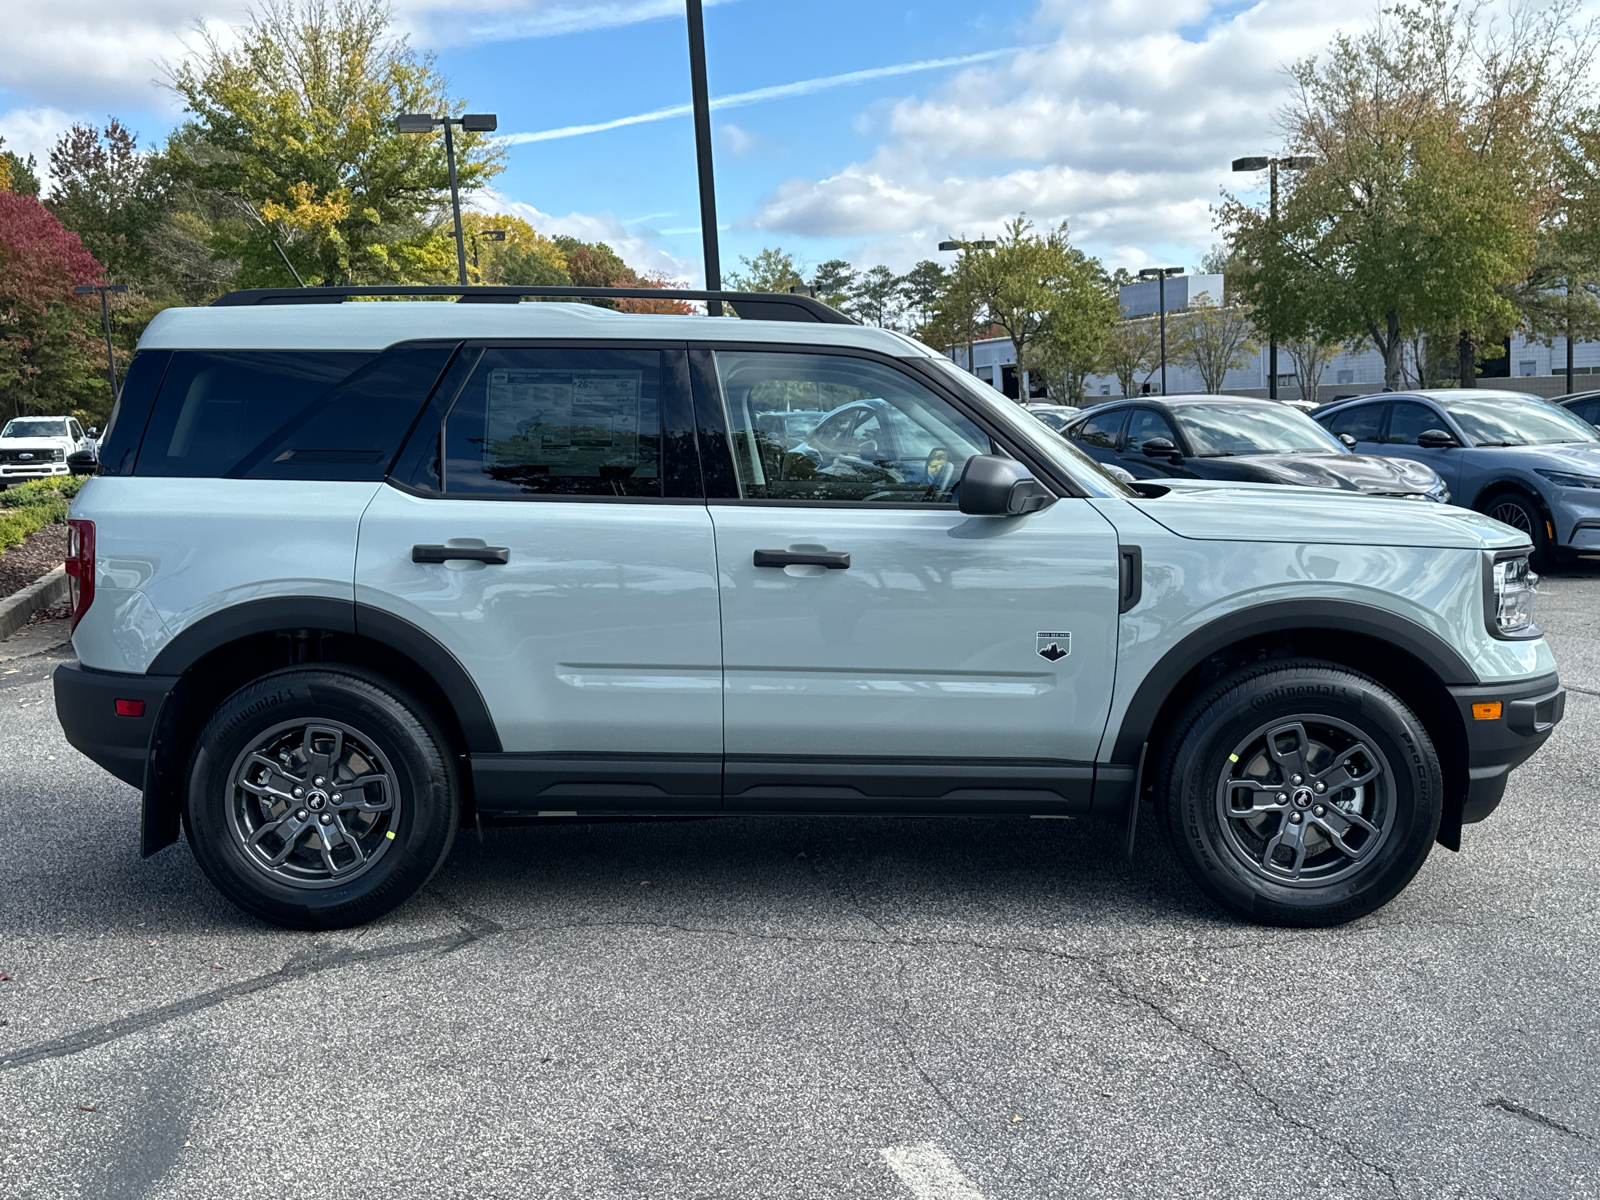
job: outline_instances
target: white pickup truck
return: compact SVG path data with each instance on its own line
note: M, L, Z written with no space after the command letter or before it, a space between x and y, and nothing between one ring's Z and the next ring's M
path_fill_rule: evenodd
M81 450L93 449L94 443L75 418L63 416L29 416L12 418L0 431L0 489L12 483L70 473L68 457Z

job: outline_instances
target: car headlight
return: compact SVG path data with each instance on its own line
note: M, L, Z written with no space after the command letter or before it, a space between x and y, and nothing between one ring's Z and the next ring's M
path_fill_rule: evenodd
M1536 469L1537 474L1558 486L1565 487L1595 489L1600 489L1600 478L1573 473L1542 469Z
M1518 638L1538 636L1540 632L1533 622L1533 606L1537 593L1538 575L1531 570L1527 552L1515 552L1494 558L1491 569L1489 631L1500 638Z

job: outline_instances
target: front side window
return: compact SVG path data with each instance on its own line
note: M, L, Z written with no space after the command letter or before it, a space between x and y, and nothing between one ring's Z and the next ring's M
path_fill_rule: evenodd
M1431 430L1442 430L1446 423L1431 409L1424 405L1407 401L1392 404L1388 428L1384 441L1388 444L1417 446L1419 434Z
M1142 453L1144 444L1153 439L1165 439L1176 447L1181 444L1172 428L1161 414L1152 409L1135 409L1130 417L1125 442L1125 452L1136 455Z
M914 380L881 363L840 355L720 350L713 355L740 495L743 499L925 503L950 503L968 457L991 453L989 438L945 401ZM770 415L780 404L806 408L827 402L826 414L799 438L775 435Z
M443 490L446 495L577 495L649 498L664 495L661 424L662 354L653 350L503 349L486 350L451 409L443 427Z

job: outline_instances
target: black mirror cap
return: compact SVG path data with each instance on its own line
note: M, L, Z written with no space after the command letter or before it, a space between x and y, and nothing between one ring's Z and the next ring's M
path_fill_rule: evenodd
M1424 448L1445 448L1459 444L1456 438L1448 432L1440 429L1430 429L1422 432L1418 435L1417 442L1418 446Z
M1154 458L1159 457L1163 458L1178 459L1182 457L1174 443L1168 439L1160 437L1148 439L1142 443L1142 451L1144 455Z
M1354 450L1358 444L1357 440L1353 435L1346 433L1341 433L1336 435L1339 441L1349 449Z
M1055 502L1056 496L1032 475L1024 465L1013 459L997 455L976 455L967 460L957 491L959 510L966 515L1017 516L1038 511Z
M99 463L96 453L91 450L81 450L68 455L66 461L70 474L77 476L97 474Z

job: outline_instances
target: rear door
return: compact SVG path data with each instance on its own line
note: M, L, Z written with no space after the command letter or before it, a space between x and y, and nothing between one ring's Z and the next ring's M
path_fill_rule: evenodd
M701 492L683 350L677 347L517 345L474 346L464 351L414 432L390 485L382 488L362 519L356 574L357 625L374 609L417 627L454 653L480 690L505 752L472 760L479 807L486 811L714 810L720 805L721 658L713 531Z
M1386 402L1353 405L1329 416L1323 423L1328 430L1336 436L1349 436L1355 441L1353 449L1356 453L1367 454L1383 453L1381 437L1388 406Z
M932 811L981 809L1042 813L1082 811L1087 808L1095 754L1109 707L1117 623L1118 549L1114 529L1086 500L1068 498L1020 519L967 517L957 510L953 491L968 457L991 452L991 437L951 401L888 360L842 354L731 348L692 354L720 576L725 670L725 807L732 810ZM894 458L858 444L813 456L786 452L762 432L761 411L814 397L836 406L861 399L892 433Z

